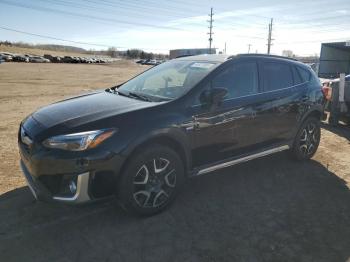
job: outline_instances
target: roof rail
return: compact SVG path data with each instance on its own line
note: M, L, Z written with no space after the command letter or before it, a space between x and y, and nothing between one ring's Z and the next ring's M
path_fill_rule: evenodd
M257 54L253 53L251 54L240 54L233 56L231 56L227 59L231 59L235 57L250 57L248 56L255 57L267 57L278 58L285 59L289 60L298 61L297 59L283 56L274 55L262 54Z
M181 58L185 57L196 56L191 54L187 54L185 55L180 55L174 58Z

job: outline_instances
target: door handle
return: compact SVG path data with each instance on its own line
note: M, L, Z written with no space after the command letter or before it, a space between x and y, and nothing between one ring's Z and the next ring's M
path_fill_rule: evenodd
M198 130L200 125L199 124L199 123L196 118L197 117L192 117L192 124L193 130Z

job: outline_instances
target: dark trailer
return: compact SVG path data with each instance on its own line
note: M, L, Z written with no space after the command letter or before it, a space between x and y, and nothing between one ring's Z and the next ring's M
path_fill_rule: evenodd
M346 75L350 74L350 41L345 42L323 43L321 47L320 61L319 70L319 77L324 78L338 78L340 73L345 73Z

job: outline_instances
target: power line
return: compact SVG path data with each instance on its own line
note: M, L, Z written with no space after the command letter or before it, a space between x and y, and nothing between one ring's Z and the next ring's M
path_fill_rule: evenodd
M138 26L148 27L161 29L182 31L181 30L181 29L173 27L167 26L159 26L150 24L134 22L127 21L123 20L108 18L103 18L95 16L83 14L76 13L67 11L57 10L49 8L44 7L32 6L26 4L16 3L9 2L5 0L0 0L0 3L8 5L30 9L34 10L41 11L49 12L57 14L63 14L71 16L86 18L90 19L103 21L112 22L119 24L125 24L129 25Z
M169 14L173 15L172 13L165 11L153 13L147 12L141 8L142 9L131 8L127 6L113 7L109 7L102 5L90 5L89 6L90 2L84 3L76 3L63 0L38 0L45 3L49 3L48 2L61 7L66 7L75 8L79 10L83 10L82 9L95 12L99 12L105 14L107 13L115 15L117 11L119 17L126 17L130 19L130 17L141 18L145 18L149 19L150 17L154 18L156 16L158 17L169 18ZM113 8L119 8L117 10Z
M316 24L320 24L320 21L321 22L340 19L344 20L344 18L348 18L349 15L347 14L336 14L338 15L326 16L317 16L312 18L304 19L297 19L299 20L291 19L284 19L286 18L279 19L283 21L280 24L288 25L294 22L294 24L314 24L314 21ZM349 22L350 21L345 19L345 21ZM324 24L325 23L321 23L322 24ZM322 15L324 15L323 13Z
M94 11L99 10L104 12L115 13L113 10L122 11L127 8L136 14L140 14L139 17L144 17L149 14L154 16L160 13L164 15L167 12L174 15L183 15L183 13L176 12L174 8L170 10L160 6L154 7L161 11L159 12L150 13L141 11L148 7L138 5L134 2L128 2L103 0L99 1L95 0L79 0L84 2L71 2L67 0L40 0L40 1L53 3L59 5ZM101 22L107 22L115 24L124 24L128 25L148 27L171 30L183 30L180 28L169 26L162 26L127 20L117 19L106 17L102 17L86 14L60 10L55 8L49 8L44 6L32 5L25 3L15 2L11 2L8 0L0 0L0 4L11 5L17 7L30 9L39 11L72 16L88 19L97 20ZM317 27L318 28L317 32L336 32L333 30L330 31L319 27L326 25L322 22L327 22L327 17L321 19L314 18L295 21L296 20L290 20L289 24L287 24L288 19L282 19L283 21L281 27L286 27L289 25L295 26L304 25L303 21L311 25L299 30L305 30L310 31L309 28ZM92 46L110 47L106 45L68 40L55 37L37 34L4 27L0 27L1 29L29 35L50 39L67 42ZM211 9L209 24L209 46L210 52L212 52L213 30L213 7ZM269 25L268 46L268 53L270 53L273 39L272 38L272 31L273 21L272 18ZM253 39L267 39L255 34L252 36L234 35L235 37ZM234 25L252 26L257 27L255 23L250 25L237 22L235 20ZM329 20L341 19L343 15L336 16L328 16ZM241 14L244 16L256 16L252 14ZM303 41L308 43L315 42L319 42L318 41ZM288 30L298 30L297 28L291 28ZM171 3L181 3L176 1L171 1ZM256 15L257 17L266 18L266 17ZM274 27L274 34L276 37L276 31ZM156 5L156 2L148 1ZM276 42L279 44L283 44L283 42ZM145 47L145 50L152 50ZM170 8L170 4L166 6ZM295 42L299 44L303 42ZM221 28L216 25L216 28ZM117 47L120 48L127 48L125 47ZM236 16L239 17L240 13ZM158 48L154 49L163 50Z
M339 34L341 32L345 32L350 30L350 28L346 28L335 26L335 28L326 27L329 29L320 29L318 26L318 29L313 29L313 27L312 26L309 30L309 26L306 28L290 28L278 29L276 30L275 28L275 32L286 32L287 29L289 34L290 31L304 31L309 32L324 33L322 32L329 33L335 33Z
M165 10L169 11L170 10L176 10L181 14L187 13L189 14L191 13L187 6L186 5L187 8L183 8L175 5L175 6L171 4L166 6L162 5L166 8L164 8L158 4L160 3L150 2L145 2L145 0L142 1L147 5L143 5L142 8L148 8L155 12L155 10L159 9L164 11ZM138 1L133 2L132 0L124 1L118 1L101 0L97 1L89 0L82 0L84 1L93 2L101 4L103 3L112 6L118 6L122 5L123 8L126 4L127 5L134 7L140 7L140 2ZM198 10L198 5L197 8Z
M298 44L313 43L330 42L342 42L349 41L349 39L347 38L335 38L331 39L325 39L311 40L295 41L282 42L278 42L278 43L283 45L284 44Z
M117 8L119 12L125 10L134 11L132 12L138 11L142 13L143 15L148 14L156 15L161 14L170 14L175 17L180 18L184 18L184 14L186 14L186 11L188 12L188 10L185 11L179 12L179 11L176 7L163 8L158 5L156 6L149 5L145 6L141 6L132 2L125 2L121 3L117 2L111 2L92 0L81 0L84 2L90 3L110 9L111 7L113 8ZM148 10L148 13L144 12Z
M71 43L86 45L92 46L105 47L111 47L111 45L107 45L94 43L77 41L69 40L56 37L39 34L23 31L11 28L0 26L0 29L13 32L34 36L47 39L56 40ZM141 48L143 47L134 48L119 46L112 46L121 49L137 49L152 50L152 48ZM154 49L158 50L167 51L170 49L155 48Z
M288 12L292 15L293 19L298 19L302 16L306 16L308 18L312 15L317 14L319 15L318 20L324 20L323 16L327 13L334 13L339 10L344 10L349 8L349 5L342 5L344 2L344 0L333 0L331 5L329 5L329 0L325 0L309 1L302 0L298 1L297 0L280 6L274 10L268 11L276 20L283 20L289 23L291 19L285 18L286 13ZM312 12L304 12L308 10L312 10Z
M0 26L0 29L4 30L9 31L15 32L28 35L35 36L43 38L55 40L67 42L78 44L82 44L92 46L107 47L111 47L106 45L100 44L92 43L76 41L59 38L50 36L33 33L22 31L15 29ZM124 47L116 47L119 48L126 48Z

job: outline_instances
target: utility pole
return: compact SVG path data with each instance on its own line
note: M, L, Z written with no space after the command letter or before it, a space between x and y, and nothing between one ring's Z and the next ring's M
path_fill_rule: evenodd
M209 36L209 53L212 54L212 42L213 40L212 35L214 34L213 31L213 17L214 13L213 12L213 8L211 8L211 11L209 15L210 19L209 21L208 19L209 25L209 34L208 32Z
M252 45L250 44L248 44L248 53L249 55L250 51Z
M225 41L224 55L225 54L226 56L227 52L227 46Z
M271 49L272 44L272 40L275 40L273 39L272 38L272 34L273 22L273 18L271 18L271 21L269 25L268 40L267 46L268 46L267 53L269 56Z

